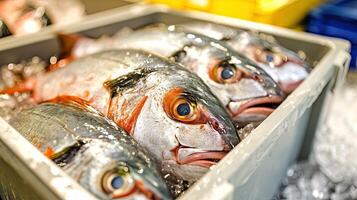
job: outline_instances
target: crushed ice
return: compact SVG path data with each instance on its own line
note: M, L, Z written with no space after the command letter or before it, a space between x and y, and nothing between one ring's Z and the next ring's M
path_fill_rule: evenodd
M309 161L302 162L295 164L289 168L278 192L273 199L311 199L322 200L326 199L337 200L344 200L357 199L357 106L357 74L350 73L345 86L339 93L336 93L327 122L320 129L316 134L315 141L312 154Z
M34 57L29 60L25 61L18 64L13 64L13 63L3 66L1 66L0 71L0 89L10 88L22 82L28 78L37 74L44 71L47 65L45 62L38 57ZM13 116L20 111L34 105L35 103L31 98L30 93L17 93L13 95L4 94L0 94L0 117L8 121Z

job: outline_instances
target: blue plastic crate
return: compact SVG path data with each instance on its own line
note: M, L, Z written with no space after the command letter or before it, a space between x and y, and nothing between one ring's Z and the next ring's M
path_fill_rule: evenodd
M351 64L351 69L357 69L357 0L335 0L325 4L313 10L309 15L307 27L307 31L314 33L330 36L343 38L348 40L352 43L351 53L352 57Z

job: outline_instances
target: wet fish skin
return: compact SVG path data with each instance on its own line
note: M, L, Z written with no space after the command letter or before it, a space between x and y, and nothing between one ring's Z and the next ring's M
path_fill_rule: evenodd
M183 31L174 27L160 26L153 26L134 31L126 34L119 34L111 38L104 38L97 40L86 38L80 39L74 47L72 53L72 57L79 57L91 53L105 49L115 48L119 49L128 48L140 49L155 53L178 62L196 74L209 86L211 90L219 99L229 112L234 119L240 122L246 120L244 109L239 109L247 100L254 99L259 99L258 103L263 104L262 99L267 103L273 103L277 104L281 102L283 98L282 92L273 79L267 73L244 56L237 53L228 46L222 42L203 35ZM263 119L275 109L262 107L262 109L257 108L249 117L250 119L256 115L258 121ZM234 69L234 76L229 80L222 80L219 70L225 68Z
M222 25L202 22L190 22L192 23L180 24L177 26L184 29L184 30L196 32L213 38L225 42L235 50L243 54L254 61L268 73L280 86L286 93L291 93L308 75L311 70L310 66L294 52L284 47L273 41L271 41L262 38L252 32L237 29Z
M107 119L98 113L94 113L90 111L89 107L78 107L78 103L44 103L27 110L23 111L10 121L11 125L43 153L61 166L63 170L77 181L84 187L101 199L110 199L113 194L107 193L102 189L104 182L104 174L110 173L123 168L130 170L125 177L129 177L139 183L139 182L158 199L171 199L170 194L164 182L161 178L154 160L123 130ZM124 199L136 199L149 198L134 186L138 192L135 192Z
M231 149L238 144L239 140L234 124L223 106L199 77L181 66L162 57L139 50L112 50L95 54L79 59L64 67L46 74L38 76L34 88L34 98L38 101L44 101L65 95L78 97L87 102L101 113L115 122L129 133L144 147L158 159L163 170L172 172L179 178L190 181L195 181L205 173L211 165L215 165L215 160L219 160ZM178 116L177 106L182 104L184 108L181 112L185 112L190 109L188 114L184 116Z

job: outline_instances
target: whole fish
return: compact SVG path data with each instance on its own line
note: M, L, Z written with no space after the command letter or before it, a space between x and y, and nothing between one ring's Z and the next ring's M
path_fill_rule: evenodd
M101 113L121 126L143 146L159 160L163 169L187 181L195 181L229 152L239 141L235 127L229 115L221 104L199 77L173 62L158 56L138 50L112 50L91 55L77 60L60 69L41 75L26 85L32 87L34 98L38 101L45 101L61 96L70 96L82 99Z
M283 47L275 42L263 39L254 33L236 29L221 25L202 22L193 22L189 23L177 25L186 30L205 35L221 41L224 41L236 51L243 54L254 61L268 73L279 85L285 93L291 93L308 75L311 70L307 63L303 60L294 52Z
M20 113L10 121L11 125L43 153L59 165L68 174L85 188L96 196L101 199L171 199L170 194L154 162L140 146L126 132L104 117L94 112L89 106L76 102L66 101L62 101L62 103L44 103L24 111Z
M72 41L73 46L72 57L78 57L108 48L132 48L146 50L174 60L198 75L210 88L219 99L233 118L236 121L243 125L248 122L255 121L261 121L267 117L283 100L283 94L272 78L259 67L254 64L248 59L238 54L223 43L206 36L169 29L165 26L140 29L129 34L121 34L113 38L105 38L98 40L91 40L87 38L80 39L76 38L78 42L76 43Z

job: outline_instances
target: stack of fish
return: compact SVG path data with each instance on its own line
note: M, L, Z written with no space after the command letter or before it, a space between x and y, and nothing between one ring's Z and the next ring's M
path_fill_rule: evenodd
M31 93L31 98L37 105L25 109L10 119L10 124L42 152L61 167L84 187L101 199L170 199L179 195L215 165L247 135L241 128L256 126L272 113L288 94L294 90L308 74L310 70L303 60L290 51L274 43L267 41L251 33L213 24L197 23L172 26L158 25L130 31L121 31L115 36L108 38L93 39L78 35L61 35L65 58L50 66L48 71L40 72L21 83L3 90L1 94L12 95L23 93Z

